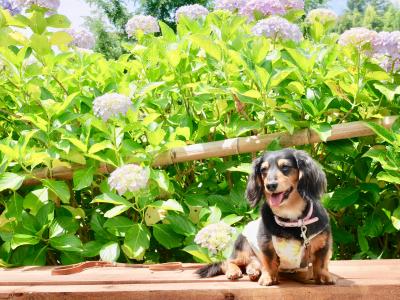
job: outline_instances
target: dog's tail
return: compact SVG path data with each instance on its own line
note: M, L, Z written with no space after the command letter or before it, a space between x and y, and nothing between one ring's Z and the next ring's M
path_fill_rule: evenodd
M223 262L217 262L219 263L215 263L209 264L195 271L197 272L194 272L200 276L198 277L204 278L211 277L224 274L223 269Z

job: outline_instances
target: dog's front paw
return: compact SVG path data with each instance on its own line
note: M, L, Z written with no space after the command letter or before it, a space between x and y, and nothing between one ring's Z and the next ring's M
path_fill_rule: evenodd
M261 270L257 268L253 268L255 267L249 265L246 269L246 273L251 281L256 281L260 278L261 272Z
M317 284L326 285L332 285L336 284L336 279L333 275L328 272L324 272L316 276L315 281Z
M226 274L227 279L232 280L236 280L243 277L243 275L241 271L239 270L241 269L236 269L234 270L228 270Z
M267 273L265 272L264 271L258 281L258 284L264 286L268 286L275 285L279 284L279 280L278 280L277 276L272 277Z

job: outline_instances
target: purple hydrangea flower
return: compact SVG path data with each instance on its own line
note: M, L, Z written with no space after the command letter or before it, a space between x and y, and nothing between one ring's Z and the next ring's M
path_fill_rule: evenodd
M277 16L272 16L271 18L265 19L259 21L253 26L252 31L253 34L259 36L265 36L274 39L280 39L285 41L290 40L297 42L301 41L303 37L302 33L297 25L292 23L281 17Z
M352 28L342 33L338 41L339 45L344 46L352 45L361 50L362 47L367 44L372 42L377 34L375 31L367 29L368 28L359 27L355 27L357 28Z
M70 29L66 32L72 36L73 40L69 45L74 46L85 49L92 49L94 46L96 41L92 33L86 30L80 29L82 30Z
M241 8L240 10L240 14L246 16L251 20L255 19L254 18L254 13L259 13L263 15L264 16L279 15L283 15L287 12L286 11L285 7L281 1L277 0L249 0L251 1L247 1L246 5Z
M125 29L129 37L135 36L138 30L142 30L144 34L146 34L155 33L160 31L160 28L158 24L157 19L151 16L139 15L135 15L128 21L125 27Z
M16 3L20 6L25 7L29 7L32 5L36 5L47 9L51 11L57 11L60 5L60 0L15 0Z
M149 168L142 167L138 165L134 164L128 164L118 168L110 174L108 181L111 188L114 189L121 195L128 191L133 192L137 191L146 187L148 181L150 176L150 172Z
M310 23L318 22L322 24L332 23L336 22L336 21L338 17L336 13L330 9L318 8L319 9L314 9L310 11L307 15L306 20Z
M175 17L176 21L179 22L179 19L182 15L192 20L198 19L206 16L210 13L209 12L204 6L197 4L193 4L195 5L185 5L180 7L176 10Z
M373 57L381 66L383 68L389 72L398 70L400 66L400 31L394 31L392 32L380 32L376 35L372 41L372 46L374 54Z
M216 0L215 3L215 10L227 10L233 12L237 11L245 5L247 1L245 0Z
M93 102L93 110L95 115L102 118L105 122L111 117L117 116L120 114L125 115L132 106L131 100L127 97L123 95L115 93L108 93L103 95L96 98Z
M11 15L21 14L21 9L14 0L0 0L0 7L9 11Z
M293 9L297 10L301 10L304 9L304 1L302 0L282 0L280 1L287 10Z

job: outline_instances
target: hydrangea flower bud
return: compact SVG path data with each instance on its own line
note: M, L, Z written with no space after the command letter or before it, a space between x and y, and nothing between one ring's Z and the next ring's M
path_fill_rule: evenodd
M285 19L277 16L274 16L269 18L258 21L253 27L251 31L254 35L261 36L265 36L274 39L280 39L284 41L291 40L297 42L301 41L303 37L299 27L295 24L291 23Z
M156 18L155 18L151 16L139 15L135 15L128 21L125 27L125 29L129 37L131 37L135 36L137 31L140 30L145 34L160 32L160 28Z
M96 98L93 102L93 110L95 115L102 118L105 122L111 117L118 116L119 114L126 115L127 111L132 107L132 103L130 99L123 95L115 93L108 93L103 95Z
M145 188L149 180L150 172L149 168L143 167L136 164L128 164L118 168L111 173L109 178L108 183L112 189L115 189L121 196L128 191L133 192L137 191L141 189Z
M179 20L180 16L184 16L189 19L193 20L201 18L206 16L210 13L209 12L204 6L197 4L193 4L195 5L185 5L180 7L176 10L175 17L176 21L179 22Z
M70 29L66 32L72 36L73 40L69 45L74 46L85 49L91 49L95 46L95 42L96 44L95 38L92 33L88 31L83 29L79 30L74 29Z
M232 227L221 221L221 222L213 224L208 225L200 230L197 234L194 241L202 247L208 248L211 254L215 254L218 252L222 251L228 247L233 241L233 235L235 234L236 230Z

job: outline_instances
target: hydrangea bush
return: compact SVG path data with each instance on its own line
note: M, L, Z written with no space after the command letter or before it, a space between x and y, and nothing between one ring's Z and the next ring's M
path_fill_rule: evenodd
M400 225L399 191L400 179L399 121L390 130L369 122L377 136L327 142L334 124L399 115L400 100L398 59L399 33L376 33L364 28L354 29L340 36L329 31L331 24L319 15L300 23L303 14L301 1L250 1L244 6L234 1L216 1L216 10L192 18L188 9L174 31L165 24L147 16L134 16L125 27L132 39L124 45L126 53L117 60L107 60L101 54L80 50L74 33L68 34L69 20L53 11L50 15L38 0L21 14L3 3L5 8L0 10L0 126L0 262L2 266L64 264L97 259L126 262L197 261L210 262L227 254L229 244L248 222L260 216L258 210L249 208L244 195L247 178L255 153L158 166L156 156L172 148L242 136L309 129L317 133L324 142L302 147L321 163L328 177L328 191L322 201L330 213L334 242L334 258L393 258L399 256L398 245ZM277 138L267 149L283 148ZM58 1L45 1L48 9L54 9ZM71 179L65 169L74 169Z

